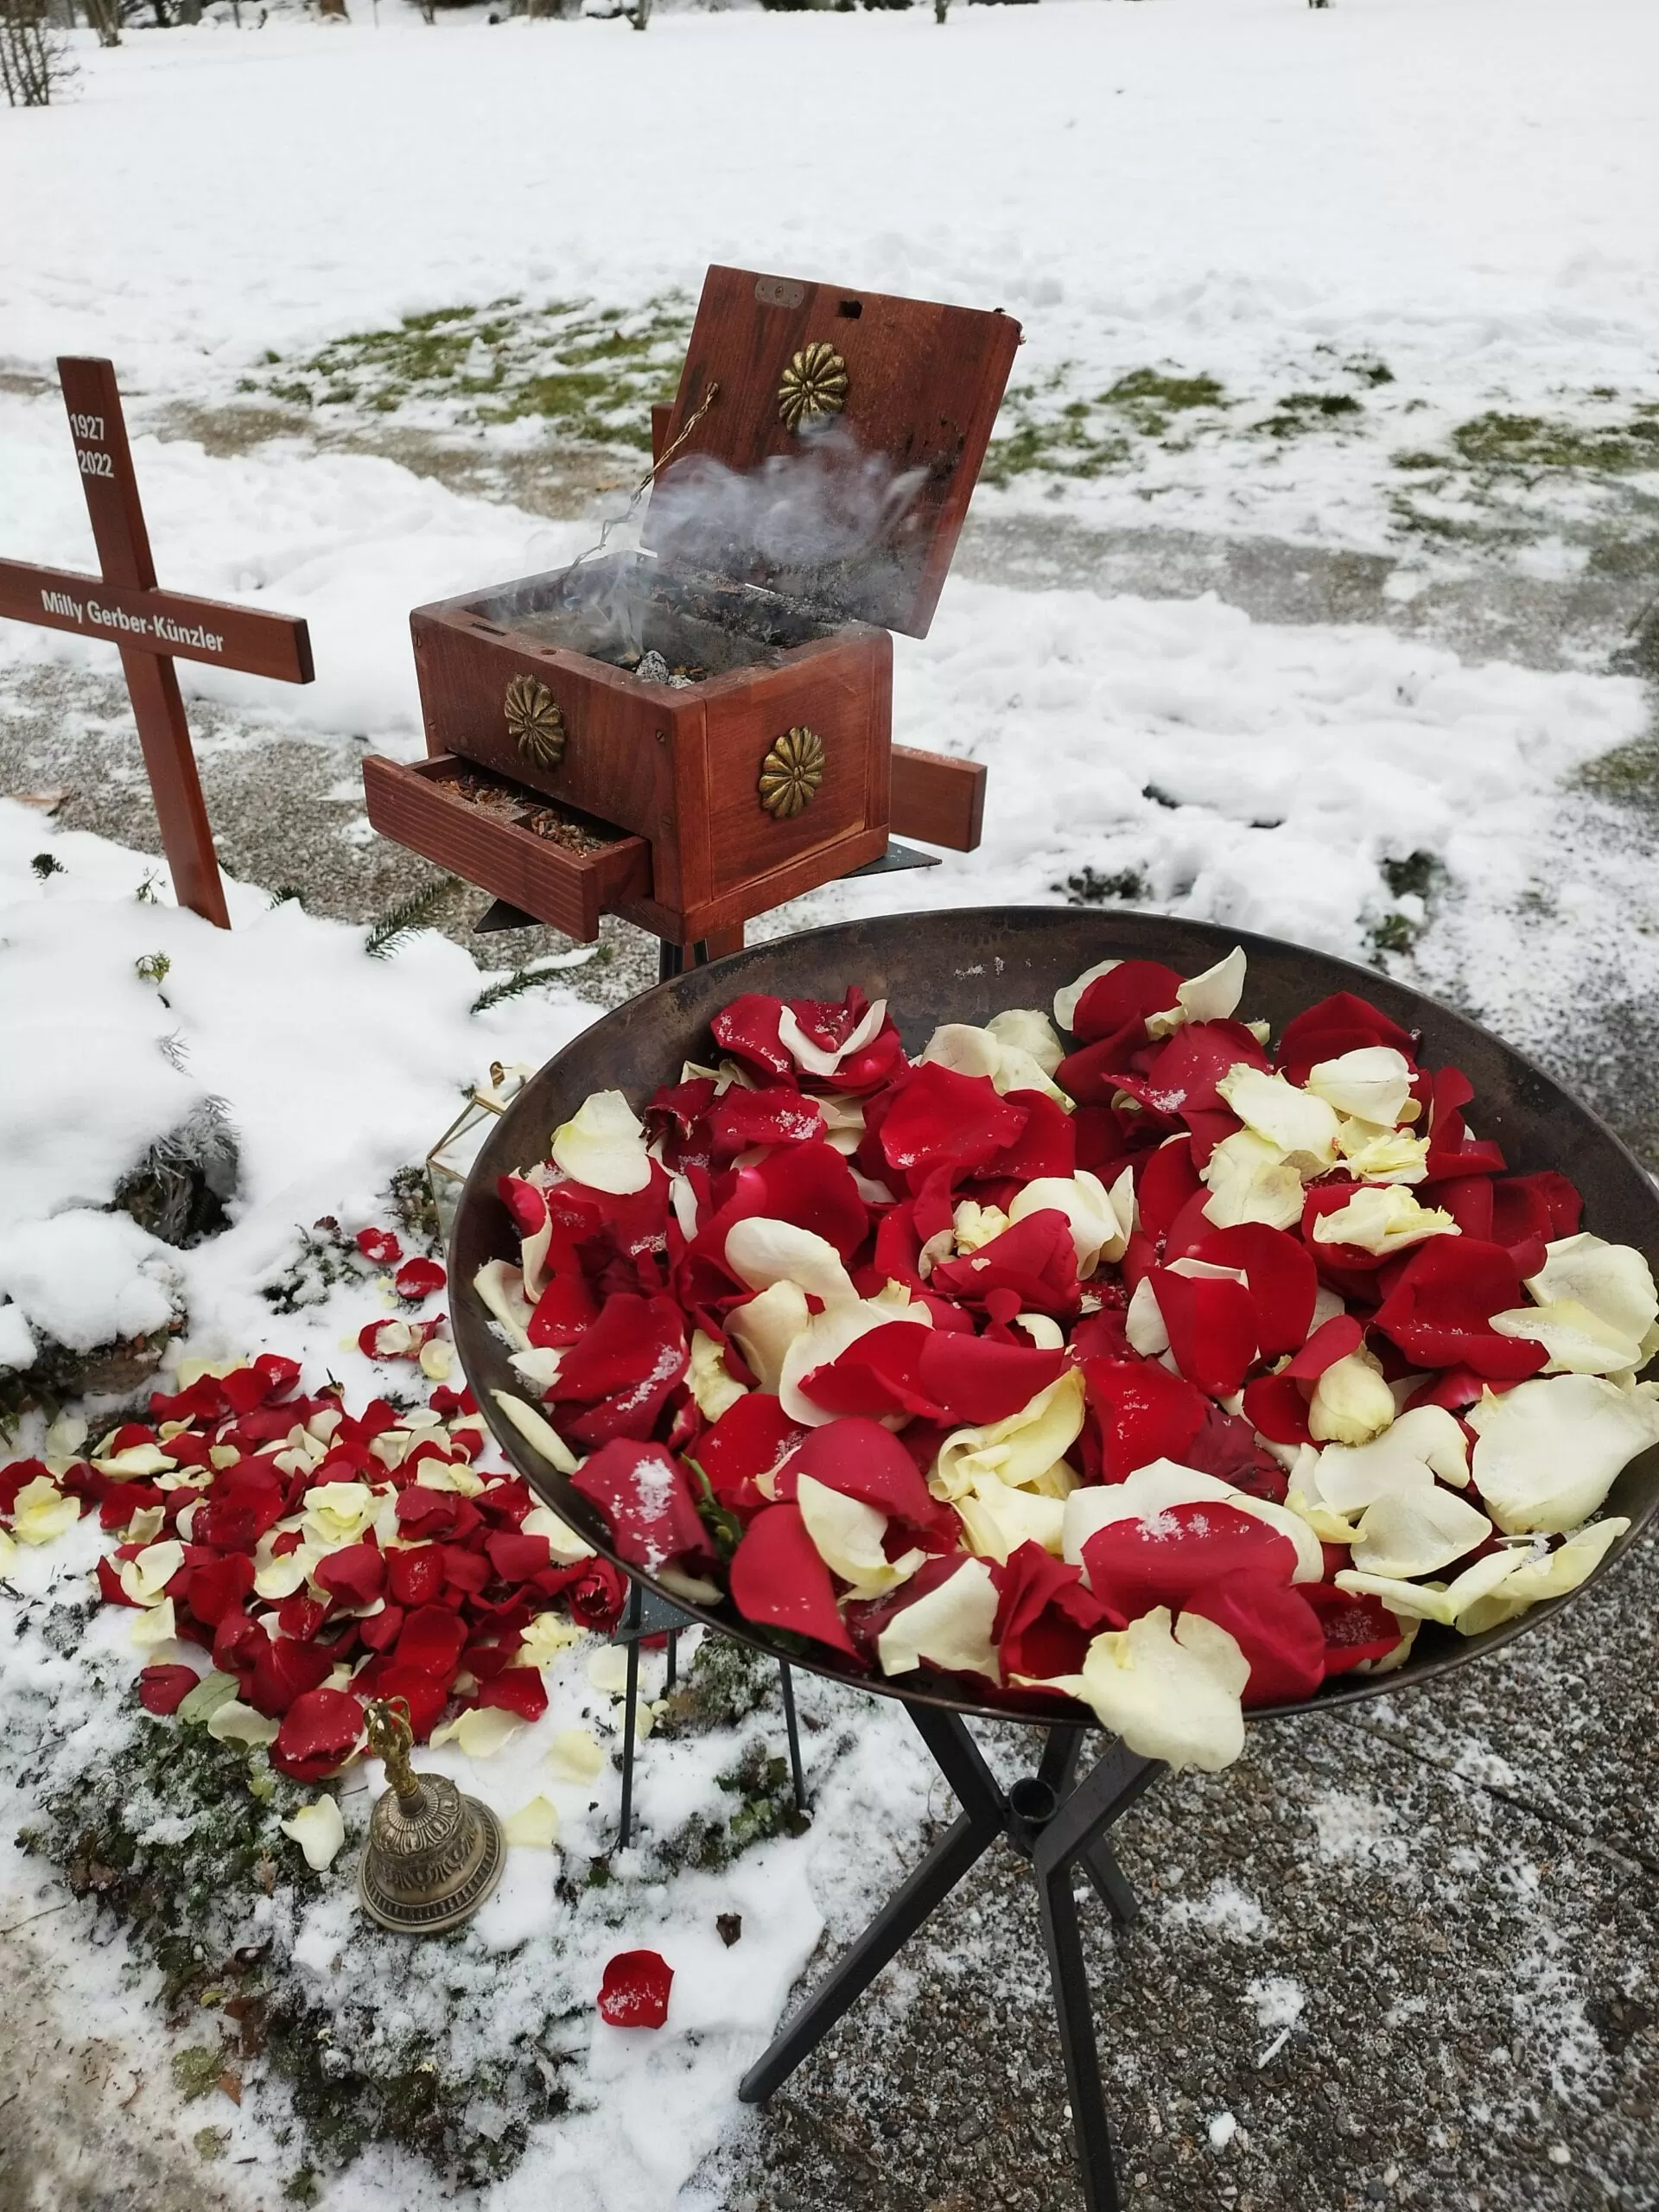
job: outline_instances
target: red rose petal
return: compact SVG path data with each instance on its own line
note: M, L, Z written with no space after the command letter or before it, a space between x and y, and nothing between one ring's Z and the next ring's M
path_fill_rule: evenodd
M256 1572L251 1555L238 1552L212 1558L193 1569L188 1596L188 1610L207 1627L215 1628L226 1612L240 1608L253 1586ZM199 1513L195 1518L199 1523L205 1516Z
M1166 1237L1183 1209L1196 1197L1208 1197L1192 1162L1190 1137L1181 1136L1159 1147L1148 1155L1136 1181L1136 1194L1140 1207L1141 1231L1156 1243Z
M416 1742L425 1742L442 1715L448 1699L448 1687L417 1669L399 1665L383 1653L372 1660L353 1678L353 1688L362 1695L388 1700L402 1698L409 1707L410 1724Z
M745 1619L758 1625L775 1626L803 1635L853 1657L858 1656L836 1606L830 1574L807 1532L798 1505L785 1503L767 1507L751 1522L732 1559L728 1573L728 1588L733 1603Z
M913 1071L881 1126L880 1146L887 1166L907 1173L947 1162L964 1168L979 1168L1014 1144L1023 1133L1027 1119L1026 1109L999 1096L988 1077L963 1075L931 1062Z
M1166 1507L1148 1518L1115 1522L1095 1532L1083 1546L1083 1561L1094 1596L1114 1614L1114 1625L1122 1626L1160 1605L1180 1611L1202 1586L1246 1568L1288 1585L1297 1565L1297 1553L1289 1540L1256 1516L1218 1500Z
M1243 1285L1226 1280L1192 1278L1160 1268L1153 1275L1154 1288L1170 1340L1170 1349L1181 1374L1214 1398L1230 1397L1241 1388L1249 1370L1258 1357L1257 1325L1253 1300Z
M515 1713L526 1721L534 1722L548 1710L549 1700L539 1669L533 1666L507 1666L484 1682L473 1702L477 1707L503 1709Z
M880 1415L899 1413L918 1413L938 1418L938 1414L918 1384L918 1373L924 1348L932 1335L928 1328L915 1322L894 1321L867 1332L835 1359L804 1374L799 1384L804 1395L825 1410L841 1415Z
M1114 1034L1133 1020L1143 1026L1146 1016L1173 1008L1184 978L1160 963L1126 960L1084 988L1073 1014L1072 1033L1081 1044L1093 1043Z
M1083 1367L1087 1394L1101 1428L1104 1478L1114 1484L1160 1457L1185 1465L1186 1451L1204 1424L1210 1402L1194 1384L1153 1361L1132 1357L1122 1359L1089 1358Z
M318 1586L348 1607L372 1605L384 1593L386 1583L386 1562L378 1548L367 1542L359 1542L328 1554L318 1561L312 1578Z
M1008 1147L993 1154L974 1174L978 1180L1007 1179L1020 1183L1041 1178L1070 1179L1077 1166L1077 1135L1071 1116L1047 1093L1014 1089L1005 1095L1008 1103L1023 1109L1027 1117L1025 1128Z
M444 1586L444 1572L441 1549L432 1543L395 1548L386 1554L389 1595L404 1607L417 1608L436 1600Z
M1191 1256L1201 1262L1243 1270L1255 1316L1260 1351L1267 1358L1297 1351L1305 1342L1313 1317L1318 1289L1317 1268L1305 1245L1295 1236L1262 1224L1252 1223L1212 1232L1192 1248Z
M1254 1378L1243 1387L1243 1413L1256 1431L1274 1443L1286 1446L1307 1444L1313 1441L1307 1417L1307 1402L1287 1371L1275 1376Z
M486 1538L486 1548L491 1567L500 1580L512 1585L527 1581L549 1566L551 1558L548 1537L500 1530Z
M1410 1255L1390 1294L1375 1315L1375 1325L1420 1367L1464 1365L1497 1379L1520 1380L1540 1371L1548 1357L1545 1347L1535 1340L1503 1336L1487 1327L1492 1313L1521 1306L1525 1301L1521 1276L1511 1255L1502 1247L1461 1236L1433 1238Z
M1065 1363L1065 1352L994 1343L958 1332L936 1330L930 1332L918 1364L918 1381L927 1398L941 1410L933 1418L974 1426L992 1425L1018 1412L1062 1375Z
M723 1504L758 1503L753 1486L759 1478L779 1468L806 1432L785 1414L776 1395L753 1390L734 1402L700 1438L695 1455L715 1494Z
M931 1281L932 1289L946 1297L981 1304L992 1291L1015 1293L1020 1309L1046 1313L1058 1319L1071 1319L1077 1310L1078 1295L1076 1246L1067 1217L1057 1209L1044 1208L1023 1217L974 1252L935 1266Z
M504 1175L498 1179L498 1194L512 1217L515 1228L521 1238L535 1235L546 1224L548 1211L546 1198L540 1189L518 1176Z
M574 1486L604 1514L618 1553L625 1561L652 1573L677 1560L708 1555L708 1538L696 1508L695 1492L685 1468L660 1444L618 1440L593 1452L570 1478Z
M619 1399L618 1416L639 1424L639 1434L645 1436L668 1395L685 1372L688 1355L684 1319L676 1302L666 1295L647 1299L626 1294L608 1298L593 1326L566 1352L550 1395L557 1401L586 1403Z
M1251 1670L1241 1700L1246 1707L1302 1701L1317 1693L1327 1673L1325 1639L1320 1619L1299 1587L1288 1586L1274 1575L1245 1569L1207 1581L1189 1596L1184 1610L1205 1617L1234 1637Z
M181 1664L151 1664L142 1669L139 1679L139 1700L144 1710L162 1717L173 1714L185 1698L197 1685L200 1678L194 1669Z
M647 1948L620 1953L610 1958L605 1967L596 2005L602 2019L615 2028L659 2030L666 2023L674 1972L658 1954Z
M1348 1671L1362 1663L1383 1657L1398 1645L1402 1633L1400 1622L1376 1597L1353 1595L1325 1584L1299 1585L1300 1593L1319 1618L1325 1643L1325 1673L1329 1675Z
M791 1077L795 1071L792 1058L779 1039L779 1028L784 1001L765 995L745 993L715 1015L709 1026L715 1041L734 1058L763 1075Z
M398 1270L394 1279L394 1288L400 1297L411 1301L419 1301L443 1287L447 1280L444 1268L425 1257L415 1257L406 1262Z
M1055 1560L1033 1541L1017 1547L1002 1565L992 1564L990 1571L1000 1598L992 1636L999 1651L1005 1677L1018 1675L1046 1678L1079 1671L1091 1636L1111 1625L1106 1608L1083 1585L1080 1568Z
M1360 1323L1352 1314L1333 1315L1308 1338L1281 1373L1294 1380L1314 1382L1330 1367L1358 1350L1364 1335Z
M425 1604L408 1611L393 1653L396 1665L425 1675L435 1685L445 1689L454 1681L467 1638L466 1627L456 1611L440 1604Z
M1351 1051L1378 1045L1392 1046L1411 1062L1414 1054L1412 1037L1368 1002L1350 993L1340 992L1298 1014L1286 1027L1280 1040L1278 1066L1292 1083L1301 1087L1313 1065L1339 1057Z
M927 1529L938 1519L938 1505L902 1443L876 1421L854 1417L808 1431L776 1484L779 1500L794 1497L797 1479L803 1474L915 1529Z
M388 1230L369 1227L357 1232L355 1242L360 1252L374 1264L385 1266L397 1262L402 1255L402 1249L397 1236Z
M389 1651L394 1647L401 1632L405 1615L403 1608L396 1604L388 1604L378 1613L364 1617L356 1623L358 1635L366 1649L376 1653Z
M817 1100L786 1084L751 1090L734 1084L712 1103L706 1116L715 1161L721 1165L753 1147L797 1144L824 1138L824 1118Z
M336 1770L355 1748L363 1732L362 1708L359 1698L344 1691L315 1687L296 1698L286 1712L270 1751L271 1764L296 1780L314 1783Z

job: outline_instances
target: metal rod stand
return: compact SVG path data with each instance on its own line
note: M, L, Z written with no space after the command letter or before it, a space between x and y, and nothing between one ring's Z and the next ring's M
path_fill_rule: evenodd
M1116 1923L1127 1926L1136 1912L1136 1900L1111 1848L1108 1831L1166 1769L1114 1743L1079 1783L1074 1780L1084 1732L1070 1726L1049 1728L1038 1771L1003 1791L995 1782L963 1719L955 1713L912 1706L910 1716L963 1808L961 1814L742 2080L738 2094L745 2102L762 2103L804 2060L998 1838L1005 1838L1032 1866L1052 1985L1086 2212L1119 2212L1120 2204L1072 1881L1074 1869L1081 1866Z

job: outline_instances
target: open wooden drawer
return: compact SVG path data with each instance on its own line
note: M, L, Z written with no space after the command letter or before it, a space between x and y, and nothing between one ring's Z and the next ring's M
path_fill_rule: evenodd
M596 940L601 915L621 899L651 898L652 877L650 842L593 820L448 753L405 765L377 755L365 758L363 770L369 818L377 830L580 942Z

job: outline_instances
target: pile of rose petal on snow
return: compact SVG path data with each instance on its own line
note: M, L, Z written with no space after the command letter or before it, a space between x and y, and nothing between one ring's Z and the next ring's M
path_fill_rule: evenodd
M1659 1386L1636 1378L1659 1344L1654 1281L1640 1253L1580 1230L1580 1198L1561 1173L1517 1174L1465 1124L1472 1087L1456 1068L1420 1068L1410 1033L1347 993L1306 1009L1273 1046L1265 1024L1238 1020L1246 962L1240 950L1191 981L1154 962L1102 963L1039 1010L939 1028L912 1065L885 1005L739 997L713 1020L709 1060L643 1102L596 1093L501 1190L523 1241L520 1265L493 1261L475 1281L527 1393L498 1392L502 1414L607 1517L619 1555L662 1582L893 1678L929 1669L990 1699L1006 1689L1081 1700L1139 1752L1213 1770L1239 1753L1244 1707L1308 1698L1334 1673L1399 1665L1424 1620L1475 1634L1581 1583L1629 1522L1593 1519L1622 1466L1659 1438ZM414 1526L383 1499L353 1549L365 1603L383 1554L396 1590ZM334 1556L292 1565L296 1634L336 1602ZM404 1678L428 1607L356 1675Z
M487 1752L506 1726L539 1718L548 1705L539 1664L586 1627L613 1626L625 1593L623 1578L512 1475L474 1469L487 1435L471 1395L439 1385L426 1405L404 1413L378 1399L353 1417L335 1389L305 1396L296 1362L267 1353L228 1370L181 1363L177 1392L151 1396L149 1421L125 1422L85 1452L84 1423L55 1424L52 1455L0 1467L0 1575L21 1545L48 1543L94 1508L113 1542L96 1569L103 1599L136 1610L132 1639L142 1652L194 1645L211 1655L212 1670L164 1658L141 1669L137 1695L150 1713L202 1718L217 1738L267 1745L273 1765L303 1782L337 1772L364 1745L363 1700L402 1697L422 1740L443 1721L467 1751ZM365 1351L416 1361L435 1338L439 1320L374 1322L363 1333ZM421 1300L442 1286L442 1269L416 1258L396 1277L402 1295ZM326 1864L340 1840L338 1805L319 1798L315 1864ZM399 1256L389 1231L364 1230L358 1242L376 1262Z

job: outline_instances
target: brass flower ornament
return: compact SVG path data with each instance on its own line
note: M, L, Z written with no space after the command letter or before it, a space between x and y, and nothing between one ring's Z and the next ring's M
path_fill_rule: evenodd
M544 770L556 768L563 758L567 739L563 713L544 683L536 677L522 674L512 678L506 688L504 708L506 728L524 759Z
M850 388L846 362L829 341L814 341L796 353L782 374L778 397L779 416L787 429L796 431L816 418L837 414L845 407Z
M809 728L796 725L773 743L764 759L757 785L761 804L778 821L798 817L813 799L823 780L826 752L821 737Z

